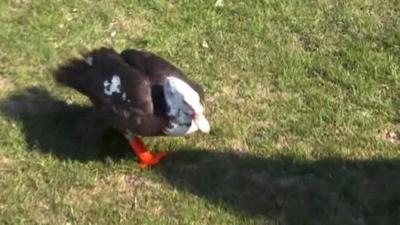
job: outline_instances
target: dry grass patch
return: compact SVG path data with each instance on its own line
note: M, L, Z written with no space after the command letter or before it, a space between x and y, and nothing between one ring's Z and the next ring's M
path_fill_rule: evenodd
M5 77L1 76L0 77L0 93L7 93L7 92L15 90L15 84L9 79Z
M126 200L133 201L133 204L137 203L138 199L145 195L149 195L154 192L158 192L161 188L159 184L154 183L147 179L133 174L128 175L124 174L115 174L117 175L112 175L98 181L92 188L86 189L79 189L72 187L68 192L64 198L63 201L64 204L73 205L90 205L96 202L110 203L117 202L122 200Z
M142 37L149 29L151 27L148 21L143 17L128 15L125 13L117 16L114 21L110 24L110 26L108 30L109 32L111 37L117 36L121 36L124 38L132 39Z
M1 156L0 154L0 171L5 170L11 166L12 162L10 159L4 156Z
M382 140L389 143L398 145L399 143L400 145L400 125L398 124L388 124L383 128L378 130L378 136L377 134L378 139Z

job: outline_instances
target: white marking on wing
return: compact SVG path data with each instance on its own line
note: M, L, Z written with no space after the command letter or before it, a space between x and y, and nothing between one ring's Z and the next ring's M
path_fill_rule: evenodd
M111 83L107 80L106 79L103 83L104 87L108 87L110 84Z
M91 66L93 65L93 57L89 57L85 59L86 63Z
M104 81L104 94L110 96L114 93L121 93L120 86L121 88L121 84L120 77L117 75L113 75L113 76L111 80L111 84L108 80Z

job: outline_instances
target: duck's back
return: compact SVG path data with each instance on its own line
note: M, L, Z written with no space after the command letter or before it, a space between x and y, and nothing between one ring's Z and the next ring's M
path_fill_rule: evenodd
M169 62L159 56L147 51L141 51L133 49L126 49L121 54L125 62L126 62L133 67L148 75L150 80L152 84L164 84L166 77L170 76L175 77L185 82L199 94L202 99L204 96L204 92L201 86L197 83L192 80L188 79L181 70Z
M162 130L168 123L165 113L165 103L162 90L151 84L149 76L126 63L122 57L112 49L101 48L84 55L85 59L74 59L58 69L55 73L55 78L59 83L77 90L91 99L94 105L102 111L107 122L113 127L121 131L129 130L137 134L145 136L162 135ZM152 100L157 99L157 101Z
M153 113L151 94L151 85L147 75L132 67L127 64L120 55L111 49L101 48L86 55L86 59L74 59L65 65L59 68L55 75L57 81L65 85L76 89L90 98L94 105L103 109L111 108L128 107L135 108L143 113Z

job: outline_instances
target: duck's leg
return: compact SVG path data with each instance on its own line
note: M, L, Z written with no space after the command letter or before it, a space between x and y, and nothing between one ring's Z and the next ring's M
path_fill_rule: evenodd
M150 166L158 164L162 158L163 158L168 154L165 152L154 153L150 151L139 137L130 135L125 135L128 139L131 147L134 152L138 157L140 161L140 165L139 163L140 168L146 168Z

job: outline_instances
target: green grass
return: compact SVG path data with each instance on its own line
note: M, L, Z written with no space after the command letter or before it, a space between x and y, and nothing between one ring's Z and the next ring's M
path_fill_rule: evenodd
M282 0L222 1L222 6L215 7L216 1L180 1L154 0L86 1L2 0L0 6L0 224L342 224L397 224L400 218L400 3L395 0L339 0ZM73 91L56 86L50 73L62 62L81 50L110 45L118 50L129 48L148 49L168 59L181 68L191 77L203 84L206 90L207 112L213 129L210 135L197 134L182 138L148 138L144 140L155 150L171 150L171 155L157 167L144 171L138 170L135 158L120 135L103 127L86 98Z

